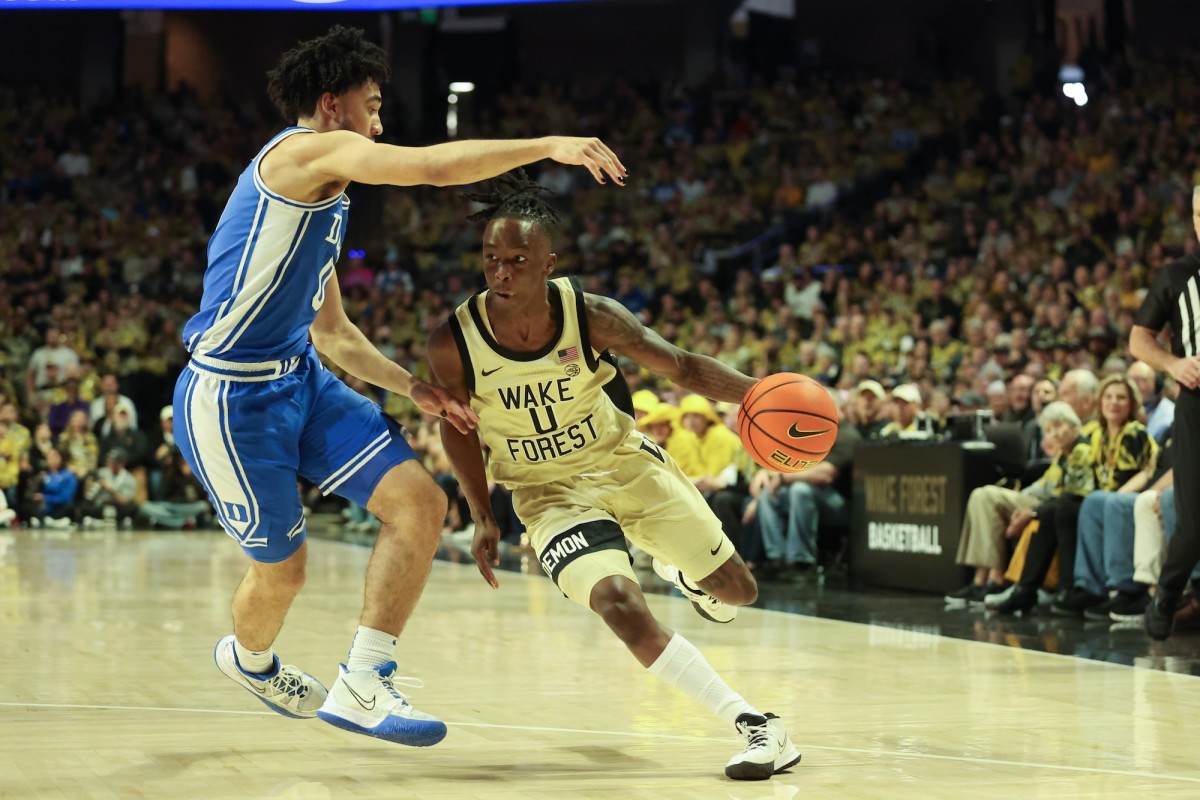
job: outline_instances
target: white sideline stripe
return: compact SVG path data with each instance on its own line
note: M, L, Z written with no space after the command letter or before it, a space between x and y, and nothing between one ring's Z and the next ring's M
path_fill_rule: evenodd
M1131 777L1200 784L1200 777L1193 777L1141 771L1099 768L1001 759L897 751L873 748L858 748L815 745L794 741L798 749L846 753L907 759L922 759L1052 770ZM449 722L449 727L494 729L538 732L612 736L662 740L731 742L735 737L684 736L680 735L554 727L464 722ZM175 707L149 707L106 705L0 702L0 707L157 712L225 714L276 717L275 712Z

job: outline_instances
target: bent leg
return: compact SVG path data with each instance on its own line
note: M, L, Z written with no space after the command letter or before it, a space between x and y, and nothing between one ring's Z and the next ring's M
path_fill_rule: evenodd
M708 594L727 604L738 606L749 605L757 601L758 589L756 580L738 553L734 551L718 568L703 579L697 582L699 588Z
M296 486L298 443L293 435L303 424L295 409L303 384L292 382L247 383L223 380L188 369L181 374L174 394L175 434L180 453L206 491L219 524L252 561L233 598L233 616L237 644L256 654L246 667L264 667L271 662L268 654L293 600L304 583L306 559L306 523Z
M621 640L644 667L650 668L663 652L674 634L655 619L646 605L644 596L638 584L624 576L613 575L602 579L593 587L590 600L590 609L600 616L617 637Z
M272 563L252 562L234 594L232 606L235 635L238 643L250 651L264 652L269 651L280 630L292 602L304 584L307 558L307 544L305 541L292 555L282 561Z
M695 700L731 725L743 714L759 714L756 710L726 684L696 648L683 637L660 624L650 612L638 584L622 576L610 576L599 581L592 590L591 607L649 671Z
M310 354L314 397L300 443L300 474L315 484L323 494L336 494L366 508L382 522L367 570L361 626L372 630L386 650L385 635L398 636L419 598L430 570L448 505L447 496L420 463L397 422L383 413L379 406L356 393L317 365L314 354ZM387 662L381 649L375 663Z
M674 566L682 578L678 583L686 595L696 589L729 606L747 605L757 599L757 583L711 509L692 483L669 456L661 461L640 450L621 465L619 472L620 490L607 495L607 500L629 539L664 564Z
M379 481L366 507L383 522L367 568L364 592L364 602L360 625L398 636L413 611L428 578L448 505L446 495L419 462L410 459L394 467Z

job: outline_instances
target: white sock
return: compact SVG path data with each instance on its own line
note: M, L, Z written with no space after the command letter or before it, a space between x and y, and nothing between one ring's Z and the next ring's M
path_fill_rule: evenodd
M735 723L738 716L747 713L758 715L758 711L741 696L730 688L708 663L700 652L680 634L675 633L658 659L649 668L650 672L694 699L731 725Z
M359 625L346 664L348 671L375 669L394 659L394 652L397 642L397 637L392 634Z
M253 651L244 647L235 637L234 645L237 662L244 671L257 674L264 674L270 671L274 664L274 651L270 648L264 651Z

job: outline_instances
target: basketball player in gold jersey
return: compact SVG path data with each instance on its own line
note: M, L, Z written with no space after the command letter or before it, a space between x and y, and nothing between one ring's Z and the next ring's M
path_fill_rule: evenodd
M429 339L429 358L440 383L479 414L478 429L465 435L443 424L443 444L472 510L476 527L472 551L482 575L493 588L499 587L491 566L497 557L500 534L491 512L479 437L490 447L493 478L512 490L515 510L527 527L542 566L568 598L598 614L643 666L733 725L747 746L726 765L726 775L737 780L766 779L801 760L778 717L757 711L722 680L693 645L658 622L650 613L628 558L625 537L655 557L656 572L677 584L705 618L728 623L737 607L757 599L756 583L700 494L668 454L636 430L631 409L619 410L605 390L617 371L601 354L611 350L686 388L716 400L739 403L754 380L714 360L680 350L646 328L621 305L609 299L583 293L572 279L551 279L556 259L550 238L558 215L540 198L544 190L521 174L500 179L497 194L469 196L489 206L471 219L487 218L482 254L487 290L467 300Z

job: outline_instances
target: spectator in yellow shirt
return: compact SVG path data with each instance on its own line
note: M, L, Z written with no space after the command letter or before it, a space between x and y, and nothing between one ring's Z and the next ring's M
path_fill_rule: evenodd
M651 437L655 442L666 450L689 478L695 482L704 478L705 466L700 441L695 434L680 424L680 410L666 403L659 402L643 414L638 408L638 401L635 397L635 414L640 414L637 424L639 430Z
M747 484L739 467L744 463L739 459L745 454L740 438L732 431L706 398L692 394L681 399L679 408L682 426L698 437L703 464L702 476L692 479L719 520L725 533L736 546L740 546L742 535L742 511L747 492Z
M714 492L734 484L737 480L736 457L742 446L739 437L726 426L706 398L693 394L682 398L679 408L682 426L698 437L703 466L702 477L694 482L703 494Z
M635 421L640 420L647 414L654 410L661 402L657 395L652 391L648 389L642 389L633 393L631 399L634 410Z

